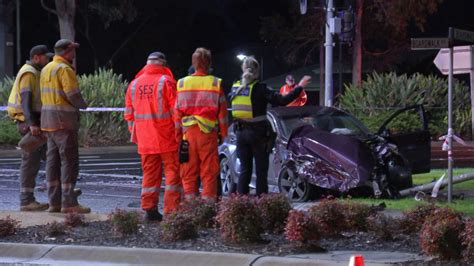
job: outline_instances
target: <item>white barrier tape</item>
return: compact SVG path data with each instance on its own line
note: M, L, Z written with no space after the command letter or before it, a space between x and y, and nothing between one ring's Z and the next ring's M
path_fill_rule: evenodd
M125 108L115 107L88 107L88 108L84 110L80 110L80 111L87 112L106 112L115 111L122 112L126 109ZM5 111L7 110L7 106L0 106L0 111Z

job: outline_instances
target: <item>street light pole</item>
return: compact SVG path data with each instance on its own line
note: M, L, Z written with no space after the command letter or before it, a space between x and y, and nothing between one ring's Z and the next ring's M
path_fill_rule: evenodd
M333 102L333 37L330 31L329 25L331 20L334 16L334 5L333 0L327 0L327 6L326 15L327 13L326 21L325 46L325 106L332 106Z

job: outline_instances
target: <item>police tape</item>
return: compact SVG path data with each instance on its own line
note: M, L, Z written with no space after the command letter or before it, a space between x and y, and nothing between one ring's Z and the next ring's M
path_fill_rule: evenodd
M113 107L89 107L86 109L82 109L79 111L88 112L114 112L112 111L119 112L124 112L125 108ZM0 111L5 111L7 110L7 106L0 106Z

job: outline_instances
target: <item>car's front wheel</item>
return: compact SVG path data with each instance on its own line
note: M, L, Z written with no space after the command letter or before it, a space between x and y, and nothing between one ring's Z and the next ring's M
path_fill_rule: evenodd
M279 191L287 196L290 201L295 202L303 202L308 201L311 197L313 193L313 188L311 184L301 178L295 173L287 167L283 167L279 174L278 183Z
M224 157L220 158L220 175L221 191L221 195L223 196L227 196L231 194L232 193L236 192L236 184L233 179L231 172L231 168L230 163L228 158L224 156Z

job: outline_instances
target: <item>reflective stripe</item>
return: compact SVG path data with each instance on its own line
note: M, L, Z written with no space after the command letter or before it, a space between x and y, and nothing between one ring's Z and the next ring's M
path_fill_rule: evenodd
M218 91L183 91L178 94L178 102L180 103L180 107L184 108L191 107L204 107L217 108L219 103L219 96Z
M133 113L133 108L131 108L127 107L126 109L125 107L125 113Z
M42 108L42 110L61 111L70 112L77 112L78 110L74 107L66 105L43 105Z
M57 64L55 68L51 71L51 76L54 76L58 73L56 72L59 71L59 69L63 67L67 67L67 65L63 63L58 63L60 64Z
M30 92L32 92L31 88L27 87L22 88L20 90L20 94L28 92L32 93Z
M163 101L162 92L165 79L166 81L166 76L162 75L159 81L159 82L157 94L157 105L158 103L157 110L158 112L156 113L161 114L163 111Z
M168 112L166 113L161 113L163 114L155 113L139 114L135 114L135 120L144 119L159 119L170 118L171 116L172 115Z
M182 189L181 185L166 185L165 188L165 190L182 191Z
M132 105L133 105L135 100L135 96L136 86L137 80L134 80L133 84L132 85L131 91L132 101Z
M142 187L142 194L147 193L159 192L160 191L160 187Z
M196 195L194 194L186 194L184 197L186 198L184 199L191 200L196 198Z
M71 183L63 183L62 182L61 187L63 190L71 189L73 188L73 184Z
M60 182L56 180L57 181L51 181L47 182L47 187L54 187L59 186Z
M252 106L250 105L236 104L232 104L232 111L252 111Z
M74 89L66 93L67 96L70 96L81 92L80 91L77 87L76 89Z
M53 93L61 96L65 98L66 98L66 95L64 91L60 89L46 88L41 88L41 93Z
M134 122L132 121L127 121L128 126L131 127L133 126Z
M178 82L178 88L182 88L184 84L184 79L180 79Z
M20 104L16 104L9 102L7 106L10 107L23 110L21 105Z
M34 188L22 188L24 187L20 188L20 193L30 193L34 192Z
M200 128L203 132L208 133L212 131L215 127L215 125L213 126L206 123L201 122L197 117L193 116L187 116L182 118L182 125L186 128L193 125L198 124Z
M218 86L218 78L216 77L215 76L212 84L213 88L214 87Z

